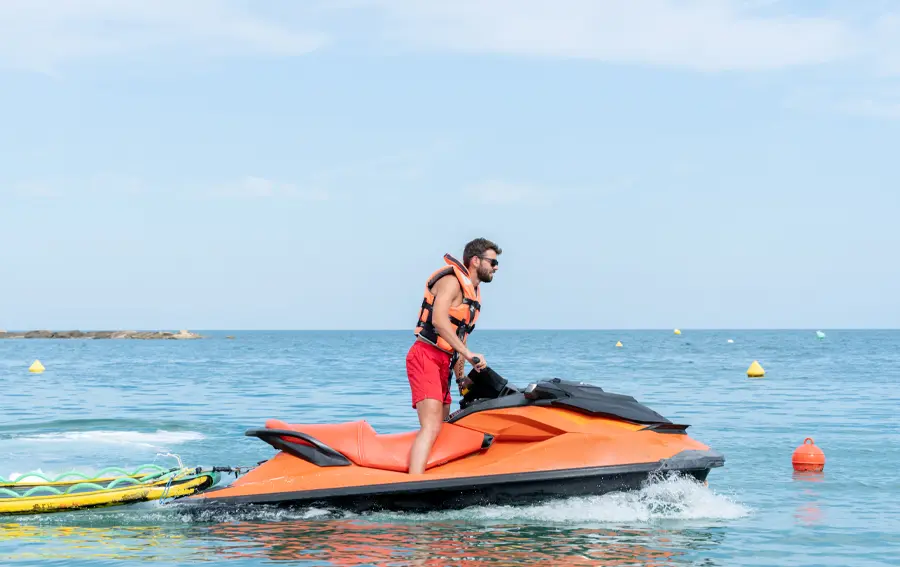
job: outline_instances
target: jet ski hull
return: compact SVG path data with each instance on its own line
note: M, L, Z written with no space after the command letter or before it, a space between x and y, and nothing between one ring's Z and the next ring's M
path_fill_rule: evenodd
M618 465L601 467L411 481L372 485L348 486L287 492L253 492L216 495L218 488L188 500L191 506L229 506L266 505L280 507L321 507L363 512L376 510L409 511L415 512L466 508L471 506L508 505L527 505L560 498L594 496L615 492L638 490L654 477L675 474L705 482L711 468L723 465L724 458L713 450L683 459L682 465L676 465L678 457L665 462Z
M224 505L325 506L363 511L376 509L419 510L458 508L474 505L521 504L562 497L594 495L641 488L645 482L660 475L679 474L705 481L711 468L724 466L724 456L686 434L687 425L674 423L628 396L604 392L600 387L556 379L530 384L524 392L507 386L505 380L494 374L480 383L489 385L487 398L470 399L444 423L427 461L424 475L408 475L409 451L417 432L379 434L364 420L333 424L290 424L270 418L262 429L248 430L246 434L266 441L280 452L230 485L182 499L183 504Z

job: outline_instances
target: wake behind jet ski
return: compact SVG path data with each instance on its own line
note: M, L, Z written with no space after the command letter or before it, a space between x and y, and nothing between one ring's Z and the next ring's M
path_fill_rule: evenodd
M468 374L474 383L461 401L461 408L450 415L432 449L423 475L408 475L409 452L416 431L380 435L364 420L327 424L291 424L275 419L266 420L264 428L248 430L245 434L265 441L280 452L226 487L215 488L181 499L180 503L203 506L234 505L322 506L362 511L375 509L418 510L460 508L472 505L525 504L556 497L596 495L614 491L638 489L652 476L662 473L685 475L704 481L712 468L724 466L724 456L686 435L687 425L674 423L628 396L605 392L597 386L555 378L532 383L520 390L489 368Z

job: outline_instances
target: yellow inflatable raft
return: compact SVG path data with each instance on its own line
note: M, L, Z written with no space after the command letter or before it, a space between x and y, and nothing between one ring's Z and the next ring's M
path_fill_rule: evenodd
M154 465L145 465L131 472L115 467L104 469L92 477L76 472L67 473L51 479L41 473L30 473L19 477L14 481L8 481L0 477L0 515L49 513L136 503L164 499L175 499L201 491L216 484L220 476L218 470L205 470L198 467L179 467L168 469ZM142 472L149 468L153 472Z

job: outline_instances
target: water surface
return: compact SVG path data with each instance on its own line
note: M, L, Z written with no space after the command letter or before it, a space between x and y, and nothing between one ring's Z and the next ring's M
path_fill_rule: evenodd
M895 565L900 547L898 392L900 377L900 331L829 331L822 341L809 331L656 331L602 332L566 331L476 331L472 339L494 369L519 386L548 376L584 380L614 392L630 394L674 421L690 423L689 434L726 454L726 466L712 471L708 487L687 481L666 481L633 493L553 501L528 507L481 507L452 512L351 514L319 509L267 511L198 518L159 504L51 515L0 517L0 555L8 565L174 564L198 560L226 564L365 565ZM251 465L272 455L271 447L242 433L271 417L293 422L368 420L378 431L395 432L416 427L404 367L410 332L264 332L218 331L199 341L0 340L0 373L6 385L0 403L0 477L36 470L53 475L70 470L95 471L107 466L175 465L174 453L189 465ZM793 474L790 454L807 436L827 453L826 471L820 475ZM755 358L766 368L765 379L747 379L745 370ZM31 375L26 369L37 358L47 367L43 374Z

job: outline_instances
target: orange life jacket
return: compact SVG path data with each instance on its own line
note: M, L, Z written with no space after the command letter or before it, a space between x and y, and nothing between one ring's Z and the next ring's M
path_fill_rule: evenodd
M480 299L480 287L476 288L470 279L468 270L457 260L449 254L444 254L444 260L447 265L435 271L427 280L423 299L415 332L416 336L450 354L455 354L453 347L438 334L433 324L433 307L435 295L429 290L440 278L452 274L456 277L460 284L464 296L462 304L449 308L449 317L451 322L456 328L456 335L463 341L473 330L481 308Z

